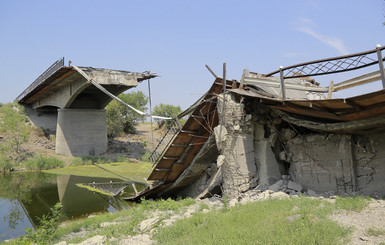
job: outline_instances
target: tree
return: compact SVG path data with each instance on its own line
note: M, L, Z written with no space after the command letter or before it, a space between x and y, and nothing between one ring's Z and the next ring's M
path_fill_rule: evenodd
M165 117L171 117L171 118L181 113L182 111L180 107L181 106L176 106L168 104L161 104L155 106L153 110L153 115ZM173 121L174 120L167 120L155 119L155 120L160 128L164 126L169 127L172 125Z
M1 114L0 123L0 131L5 134L5 144L3 144L1 149L2 153L12 151L16 154L13 159L18 159L22 144L26 143L29 138L29 132L28 119L22 106L16 103L9 103L0 107L0 116Z
M107 112L107 132L109 137L115 137L119 135L124 132L127 133L134 133L136 129L135 128L139 122L144 120L145 116L138 113L134 111L130 108L124 105L119 102L114 100L106 106ZM118 98L135 108L141 111L145 111L147 109L146 106L148 102L148 98L142 91L138 91L119 95Z

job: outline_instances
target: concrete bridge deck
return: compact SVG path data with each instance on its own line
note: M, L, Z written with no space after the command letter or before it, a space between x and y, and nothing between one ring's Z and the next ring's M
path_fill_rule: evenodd
M90 79L100 85L114 95L118 95L126 90L137 86L139 82L156 77L156 75L149 72L140 73L127 71L106 69L87 67L64 66L64 58L57 61L40 76L22 93L18 96L17 101L25 107L28 115L32 122L37 126L52 133L56 133L56 152L67 155L79 156L99 154L107 151L107 136L106 115L105 108L112 98L103 92L91 83Z

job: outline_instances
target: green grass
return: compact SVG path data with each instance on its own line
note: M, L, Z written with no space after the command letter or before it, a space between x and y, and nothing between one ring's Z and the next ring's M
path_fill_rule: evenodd
M359 212L363 210L368 204L370 200L370 198L359 196L350 196L346 197L338 197L335 204L337 208L349 211L354 211Z
M62 167L64 166L64 161L55 157L47 157L40 155L35 158L30 158L28 159L23 163L25 167L29 170L40 170L53 168Z
M136 163L118 162L119 163L103 164L91 165L73 166L62 168L46 170L44 172L53 174L64 175L72 175L92 177L97 176L97 177L114 178L119 178L123 180L125 179L122 177L128 178L135 181L143 182L143 179L148 177L151 171L151 163L145 162ZM102 169L96 166L104 168Z
M148 213L155 210L166 211L182 212L184 207L194 204L196 201L191 198L176 201L171 199L152 201L143 200L142 203L135 206L130 209L121 211L116 213L101 214L94 217L84 219L76 221L69 222L59 228L55 234L56 241L61 241L64 236L69 234L72 232L77 232L83 229L89 232L85 237L74 238L66 241L72 243L78 243L90 237L97 235L101 235L118 238L130 235L134 235L138 233L138 225L144 220L148 218ZM103 222L117 222L118 224L103 228L99 225Z
M385 229L383 229L376 227L369 227L371 228L367 229L366 233L370 236L381 236L385 235Z
M191 198L175 201L170 199L153 201L142 200L140 204L135 205L130 209L114 213L99 214L93 217L67 222L59 227L54 234L54 242L65 240L69 243L79 243L94 235L102 235L111 238L122 238L140 233L139 226L142 221L151 217L150 214L156 210L165 211L160 221L155 225L156 231L153 239L160 244L343 244L349 241L349 235L353 230L339 226L336 222L329 219L329 215L340 210L362 210L369 202L369 198L359 197L338 197L335 203L320 199L313 199L304 197L285 199L275 199L256 202L203 213L204 209L208 208L205 204L201 204L198 212L190 218L178 220L174 225L167 227L161 227L162 219L167 219L170 215L168 211L179 214L185 212L185 207L197 203ZM366 231L371 236L379 236L384 234L385 230L373 227ZM88 233L86 235L69 237L66 235L84 230ZM117 222L107 227L101 227L102 222Z
M350 230L339 226L336 222L330 220L326 217L334 210L334 205L325 201L317 200L306 198L295 198L283 200L268 200L234 207L227 210L214 211L206 214L200 213L195 215L191 218L177 221L174 225L163 229L155 235L155 239L161 244L274 244L339 244L343 242L342 238L346 238ZM291 222L286 218L297 214L298 218Z

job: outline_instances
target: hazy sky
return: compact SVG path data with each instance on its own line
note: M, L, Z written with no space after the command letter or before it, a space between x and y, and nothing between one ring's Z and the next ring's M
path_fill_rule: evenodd
M211 86L213 78L203 65L208 64L218 75L222 75L222 63L227 62L228 78L239 80L243 69L247 68L254 72L265 73L278 69L280 65L286 66L302 62L374 49L377 44L385 45L385 28L382 24L385 20L385 0L328 0L236 1L218 0L170 1L164 0L120 1L74 0L58 1L12 1L0 0L0 102L11 102L32 82L55 61L61 57L71 60L73 65L126 70L140 72L147 70L158 74L162 77L151 80L152 86L153 104L164 103L181 105L184 110ZM143 83L138 86L139 90L147 91L147 84ZM371 84L368 89L378 89L379 84ZM337 79L351 78L347 73ZM328 80L321 81L323 86L328 86Z

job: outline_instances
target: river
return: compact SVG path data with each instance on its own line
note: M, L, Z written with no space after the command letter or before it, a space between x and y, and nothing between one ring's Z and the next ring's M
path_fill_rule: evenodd
M70 175L55 175L36 171L37 172L17 172L4 176L0 176L0 242L4 240L15 238L24 235L27 227L34 229L38 228L40 218L49 213L51 207L60 201L63 206L62 211L66 219L74 219L95 213L104 212L115 212L119 210L129 208L130 204L124 200L95 192L79 187L75 184L86 183L100 183L123 182L119 179L115 179L94 177L86 177Z

